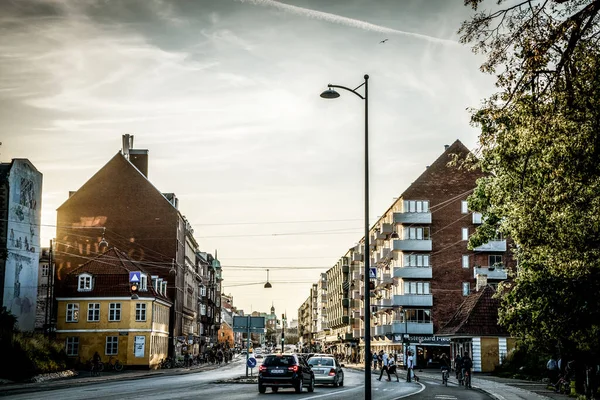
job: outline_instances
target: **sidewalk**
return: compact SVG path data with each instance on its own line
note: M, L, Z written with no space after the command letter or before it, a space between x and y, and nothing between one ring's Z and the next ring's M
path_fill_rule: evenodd
M65 388L76 386L82 386L111 381L123 381L150 378L156 376L178 375L213 370L225 365L229 365L236 362L240 358L234 358L229 364L210 364L196 365L188 367L153 370L131 370L125 369L120 372L103 372L98 376L91 376L89 370L77 371L78 375L66 378L49 380L38 382L23 383L21 382L0 384L0 396L32 392Z
M489 375L479 374L475 374L472 379L472 384L473 388L481 390L487 393L494 398L500 400L548 400L552 399L565 400L569 398L568 396L555 393L546 388L546 384L539 382L505 378L501 378ZM418 370L418 369L414 371L418 377L441 381L441 372L433 369ZM345 363L345 367L347 368L364 370L364 364L349 364ZM458 385L452 373L448 385ZM406 371L403 369L398 369L398 376L406 377ZM373 374L379 375L380 369L372 370Z

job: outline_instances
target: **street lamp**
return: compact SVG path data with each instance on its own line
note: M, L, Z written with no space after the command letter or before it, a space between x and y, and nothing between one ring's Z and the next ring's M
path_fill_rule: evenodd
M264 288L272 288L272 286L270 282L269 281L269 269L266 269L267 275L267 280L265 284L264 283Z
M369 192L368 149L368 82L369 76L365 74L363 83L353 89L344 86L328 84L328 89L321 93L321 97L327 99L335 99L341 95L333 89L337 88L348 91L356 95L365 102L365 120L364 153L364 167L365 171L364 178L365 189L364 212L364 262L365 268L364 279L365 293L364 300L365 344L365 400L371 400L371 366L370 347L371 343L370 330L370 289L369 285L370 273L370 257L369 234ZM360 87L364 86L364 96L357 92Z

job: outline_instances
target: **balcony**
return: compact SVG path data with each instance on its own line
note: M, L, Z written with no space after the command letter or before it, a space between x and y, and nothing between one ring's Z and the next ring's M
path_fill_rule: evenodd
M342 273L347 274L350 272L350 268L349 265L343 265L342 268Z
M343 298L342 301L342 307L344 307L345 308L350 306L350 299L346 298Z
M363 261L363 258L362 254L356 253L355 252L352 256L351 261L354 265L355 264Z
M432 307L433 303L432 294L426 295L406 294L404 295L394 295L393 301L395 305L399 306L412 307Z
M381 232L377 232L375 235L375 239L378 240L385 240L387 237L387 235Z
M392 333L392 325L378 325L376 326L375 327L375 335L377 336L381 336Z
M508 279L507 270L503 267L474 266L474 276L476 279L477 275L486 275L488 280L504 280Z
M387 235L393 233L393 225L388 223L383 223L380 228L380 232Z
M409 251L432 251L432 240L401 239L397 239L393 241L393 251L402 251L404 252Z
M391 253L391 249L386 247L387 248L381 248L375 255L375 262L378 263L387 260L390 256Z
M392 332L395 334L402 334L406 333L414 335L433 335L433 323L420 323L412 322L404 323L400 321L394 321L392 325Z
M362 279L362 275L359 270L355 270L352 274L352 279L355 280L360 280Z
M395 278L410 279L432 279L432 267L395 267L393 273Z
M389 272L381 274L381 277L378 281L378 285L384 286L386 285L393 284L393 278Z
M480 246L473 249L474 251L479 252L506 252L507 248L506 240L504 239L502 240L493 240Z
M427 212L415 213L405 212L399 213L395 212L393 215L394 223L399 224L431 224L432 220L431 213Z
M362 330L360 329L354 329L353 328L352 333L353 338L360 338L362 335Z
M472 223L477 225L482 224L482 214L477 212L473 212L472 215Z

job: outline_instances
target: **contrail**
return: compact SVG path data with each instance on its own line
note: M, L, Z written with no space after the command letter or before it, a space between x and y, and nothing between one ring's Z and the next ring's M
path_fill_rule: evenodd
M347 26L375 32L408 36L433 42L443 44L459 45L459 43L448 39L443 39L421 34L409 32L393 29L359 20L319 11L286 4L273 0L236 0L244 3L248 3L256 5L272 7L292 13L305 16L310 18L322 20Z

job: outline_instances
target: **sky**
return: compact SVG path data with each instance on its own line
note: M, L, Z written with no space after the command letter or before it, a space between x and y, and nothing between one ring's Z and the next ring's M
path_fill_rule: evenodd
M476 149L478 131L469 125L469 109L494 92L494 78L478 71L483 59L458 41L457 29L472 11L459 0L144 0L132 1L86 0L2 0L0 10L0 161L27 157L43 175L41 240L45 247L56 233L56 209L67 199L69 190L77 190L121 149L121 135L134 134L134 148L149 149L149 180L162 192L176 192L180 210L192 224L201 251L217 252L223 266L224 292L233 295L236 307L246 310L268 311L271 305L292 317L309 295L310 285L362 238L364 214L364 102L356 96L343 90L335 101L318 97L328 83L355 88L364 82L363 75L369 74L370 223L374 223L399 195L444 151L444 145L459 139L470 149ZM268 269L272 289L264 289Z

